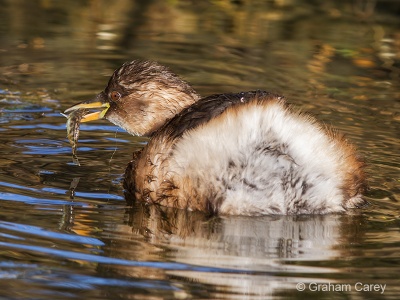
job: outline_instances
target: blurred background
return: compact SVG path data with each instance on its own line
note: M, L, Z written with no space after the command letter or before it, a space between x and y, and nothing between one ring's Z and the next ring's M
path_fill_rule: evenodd
M0 0L0 222L0 296L10 299L107 299L224 298L229 299L302 298L306 297L355 299L366 297L377 299L397 299L400 292L398 282L400 259L399 209L400 179L399 147L400 115L400 2L395 0L219 0L200 1L178 0L116 0L112 1ZM371 205L354 216L318 216L243 218L209 218L203 214L126 205L121 182L124 170L134 151L146 144L146 139L131 136L104 120L82 125L78 151L81 167L72 163L70 146L66 138L65 119L60 113L73 104L92 97L104 88L111 73L124 62L134 59L156 60L190 82L201 95L261 89L285 95L289 102L344 132L366 160L370 189L365 196ZM294 286L299 282L387 283L386 293L358 293L354 290L344 293L298 292Z
M139 59L156 60L168 65L195 85L202 92L216 92L246 88L272 88L292 92L292 88L307 91L341 93L340 88L373 83L393 79L398 75L400 2L387 0L321 1L284 0L264 1L171 1L140 1L118 0L111 3L104 1L71 1L63 3L49 0L26 1L22 0L11 1L1 0L1 82L5 85L20 84L18 88L33 86L56 90L71 98L85 90L101 88L112 71L126 60ZM369 97L356 90L354 96L366 101ZM327 86L333 80L339 81L339 86ZM219 88L209 91L210 82ZM71 94L63 93L67 88Z

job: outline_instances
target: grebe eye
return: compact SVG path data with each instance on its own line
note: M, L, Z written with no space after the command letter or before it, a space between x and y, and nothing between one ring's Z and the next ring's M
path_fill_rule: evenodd
M116 101L117 101L121 98L121 94L120 93L116 91L112 91L110 94L110 96L111 100Z

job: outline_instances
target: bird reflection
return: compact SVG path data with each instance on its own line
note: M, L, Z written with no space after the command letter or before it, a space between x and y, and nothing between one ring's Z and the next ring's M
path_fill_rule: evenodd
M200 284L210 291L213 297L232 294L241 295L241 299L270 296L282 289L292 289L302 276L306 276L310 280L320 280L311 278L309 274L326 274L338 272L334 267L335 263L325 264L331 267L316 267L317 263L308 262L331 261L350 254L346 252L346 245L359 242L363 237L362 225L364 221L361 215L272 216L252 217L221 217L209 216L203 213L137 203L125 215L125 224L113 225L113 229L118 235L118 239L113 240L106 250L108 256L137 261L162 261L183 263L188 265L223 269L227 271L220 273L191 270L165 270L158 268L136 268L120 266L108 267L105 272L137 278L148 278L160 280L180 279L184 284L188 293L192 293L190 283Z

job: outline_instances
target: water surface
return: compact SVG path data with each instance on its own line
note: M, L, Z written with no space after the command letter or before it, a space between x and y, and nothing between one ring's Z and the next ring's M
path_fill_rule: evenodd
M187 1L120 1L111 4L99 2L1 1L0 16L0 165L0 297L8 299L186 299L344 298L397 299L400 293L399 183L400 57L399 4L388 2L332 1L311 5L298 1L219 1L201 4ZM145 144L147 139L131 136L106 121L82 125L78 151L80 167L72 163L71 148L66 138L65 119L60 112L75 103L92 97L103 89L114 69L124 62L133 59L151 59L166 65L191 83L203 96L215 93L263 89L285 95L289 102L344 132L366 159L370 189L365 196L370 206L351 215L238 217L209 217L200 213L127 204L124 197L122 183L124 169L134 152ZM371 284L386 285L384 290L375 290Z

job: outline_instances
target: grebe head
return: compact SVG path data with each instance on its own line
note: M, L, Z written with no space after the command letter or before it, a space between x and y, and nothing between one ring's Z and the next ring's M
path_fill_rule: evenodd
M83 102L73 106L65 111L67 114L77 110L90 109L102 109L93 113L85 114L81 121L84 122L104 118L121 127L130 133L136 135L148 135L155 131L184 108L194 103L200 98L190 85L181 79L167 68L155 62L137 60L125 63L113 73L104 91L100 93L92 100Z

